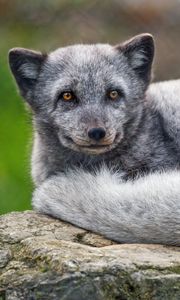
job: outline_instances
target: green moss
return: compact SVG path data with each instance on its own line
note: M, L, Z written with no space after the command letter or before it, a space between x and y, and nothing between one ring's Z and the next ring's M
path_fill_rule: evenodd
M50 270L48 265L45 265L40 268L39 269L41 273L45 273L49 271Z
M15 257L18 256L19 256L20 252L23 247L20 243L15 243L17 244L12 244L11 248L12 252Z
M180 274L180 265L178 266L174 266L167 268L166 269L166 270L176 274Z
M154 272L160 273L166 275L164 274L169 274L170 272L176 274L180 274L180 265L167 267L163 267L150 265L136 265L135 263L135 267L136 266L138 270L144 271L148 271L150 273L151 271L155 271L151 274L154 275Z
M5 293L3 292L4 293L0 292L0 300L5 300L6 298L5 297Z

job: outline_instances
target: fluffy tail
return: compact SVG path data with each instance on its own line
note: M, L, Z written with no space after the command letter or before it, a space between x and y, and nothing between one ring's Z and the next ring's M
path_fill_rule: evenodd
M163 173L155 173L138 179L134 181L123 182L120 176L104 168L99 172L94 175L81 170L77 171L72 171L65 175L64 174L52 177L44 182L34 193L33 200L33 205L36 211L48 214L71 223L80 227L96 232L116 241L130 243L156 243L176 245L180 246L180 172L174 171Z

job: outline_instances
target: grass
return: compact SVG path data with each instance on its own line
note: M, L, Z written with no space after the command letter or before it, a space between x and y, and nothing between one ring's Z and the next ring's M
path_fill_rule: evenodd
M26 113L21 99L17 92L11 75L9 71L6 57L6 53L3 53L0 63L0 214L2 214L11 211L30 209L30 201L32 189L32 185L29 172L29 157L30 147L28 145L31 138L31 127L28 121L27 113Z

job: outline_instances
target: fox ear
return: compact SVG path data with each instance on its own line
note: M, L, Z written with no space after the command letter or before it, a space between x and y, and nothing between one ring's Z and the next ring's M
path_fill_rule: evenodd
M47 56L43 54L35 51L22 48L14 48L9 51L9 62L10 68L14 76L22 96L28 99L31 95L34 87L36 83L41 67L43 63Z
M121 51L127 58L132 68L137 72L139 76L143 77L143 79L150 79L152 62L153 62L154 52L154 42L153 37L151 34L145 33L146 34L142 34L138 35L122 44L117 46L115 46L115 48Z

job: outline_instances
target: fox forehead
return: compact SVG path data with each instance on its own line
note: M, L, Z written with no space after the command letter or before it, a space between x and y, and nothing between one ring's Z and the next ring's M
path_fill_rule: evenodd
M95 44L91 45L83 44L79 44L75 45L64 47L59 48L49 54L49 61L53 62L57 62L57 60L62 59L74 58L73 59L74 63L78 63L79 64L80 62L85 63L90 62L95 59L101 59L106 58L105 57L109 59L114 56L117 52L114 47L108 44Z
M125 91L127 90L127 86L126 73L124 68L123 57L121 58L119 53L111 46L107 44L97 44L95 45L77 45L60 48L55 51L50 53L45 64L44 69L45 73L43 71L41 75L42 80L44 79L44 75L46 74L48 78L47 82L49 86L51 85L55 88L51 91L54 93L59 89L81 88L85 87L87 89L102 89L104 86L109 87L121 87Z
M86 73L92 73L94 74L98 72L101 73L102 70L105 75L106 71L109 75L112 71L113 72L117 71L117 66L123 68L125 60L125 57L118 52L114 47L106 44L98 44L94 45L77 45L60 48L55 51L50 53L47 58L45 66L48 67L48 71L56 71L56 70L69 72L70 76L72 72L77 73L77 77L81 72Z

